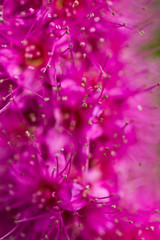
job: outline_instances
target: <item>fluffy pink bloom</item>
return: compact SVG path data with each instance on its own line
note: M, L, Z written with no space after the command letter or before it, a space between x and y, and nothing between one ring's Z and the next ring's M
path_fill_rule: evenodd
M11 0L3 0L1 7L0 40L0 151L1 156L0 181L0 239L17 240L21 238L28 240L43 239L72 240L100 240L105 239L144 240L159 239L159 215L158 211L160 197L158 172L157 168L159 133L159 121L158 108L156 102L159 85L159 74L156 70L157 62L149 57L143 50L143 46L152 40L149 36L152 32L153 16L156 12L154 5L155 1L131 2L129 7L127 0L117 1L91 0L77 1L68 0L64 1L28 0L15 1ZM148 31L145 37L144 30ZM156 185L155 191L152 184Z

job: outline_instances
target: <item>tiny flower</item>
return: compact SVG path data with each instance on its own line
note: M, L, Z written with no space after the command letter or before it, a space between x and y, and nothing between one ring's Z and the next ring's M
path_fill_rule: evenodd
M158 53L158 37L154 43L153 37L158 28L159 21L157 17L159 6L155 10L156 1L127 2L126 0L114 1L41 0L6 0L1 2L0 11L0 164L0 239L17 240L21 239L92 240L122 239L127 240L144 240L159 239L159 210L160 206L158 149L160 140L159 133L159 102L158 98L159 88L159 62L154 55Z

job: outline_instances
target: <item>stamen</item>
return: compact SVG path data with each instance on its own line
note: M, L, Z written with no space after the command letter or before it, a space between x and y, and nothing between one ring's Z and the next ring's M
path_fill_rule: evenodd
M13 233L18 227L18 225L15 226L15 227L2 237L0 239L1 240L5 239L7 237Z

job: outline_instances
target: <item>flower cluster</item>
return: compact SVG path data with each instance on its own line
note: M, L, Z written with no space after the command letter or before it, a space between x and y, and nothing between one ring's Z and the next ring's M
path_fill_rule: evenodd
M158 90L160 85L159 78L159 62L150 55L158 49L148 47L153 40L151 36L157 30L158 20L156 16L159 6L155 1L142 1L112 0L3 0L0 6L0 216L0 240L47 240L144 240L159 239L160 224L159 209L160 205L158 148L159 138Z

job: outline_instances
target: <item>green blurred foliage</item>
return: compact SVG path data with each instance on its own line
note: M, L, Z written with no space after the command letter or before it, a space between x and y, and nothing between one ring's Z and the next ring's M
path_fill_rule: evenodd
M145 46L144 46L143 50L151 50L151 56L156 58L160 58L160 29L157 31L156 31L151 42Z

